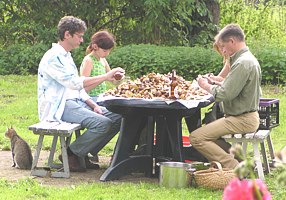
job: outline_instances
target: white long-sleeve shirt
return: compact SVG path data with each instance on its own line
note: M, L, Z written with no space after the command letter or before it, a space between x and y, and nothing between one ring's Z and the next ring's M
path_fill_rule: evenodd
M39 65L38 72L38 112L40 121L60 121L64 110L66 100L69 99L76 98L81 99L85 101L91 97L84 91L83 84L84 77L79 77L77 68L71 56L71 53L66 51L62 46L57 43L52 43L52 48L47 51L44 55Z

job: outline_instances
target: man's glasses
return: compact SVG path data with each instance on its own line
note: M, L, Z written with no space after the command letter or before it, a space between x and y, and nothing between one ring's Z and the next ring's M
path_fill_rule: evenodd
M85 34L73 33L76 35L81 39L83 39L84 35Z

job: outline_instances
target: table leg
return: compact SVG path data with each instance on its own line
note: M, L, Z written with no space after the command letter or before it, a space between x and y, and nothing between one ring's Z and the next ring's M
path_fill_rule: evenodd
M139 117L141 116L123 116L121 124L121 128L119 136L113 157L112 162L110 166L103 174L100 178L101 181L105 181L117 179L122 176L131 172L135 170L138 171L143 171L147 174L150 174L150 167L153 162L152 155L133 155L135 156L130 155L130 150L134 144L134 140L137 138L140 133L139 127L142 127L142 123L148 125L147 131L147 135L154 134L154 125L150 125L149 123L154 124L154 120L150 119L145 116ZM147 151L152 151L152 147L148 147L148 145L153 145L153 141L149 144L147 144ZM150 143L151 139L149 137L149 143Z
M181 122L182 118L178 116L174 115L170 115L166 117L167 127L167 131L169 139L171 145L173 161L184 162L183 150L182 137L182 126Z
M153 156L155 159L155 176L157 177L159 176L159 172L160 170L158 165L156 164L162 162L171 161L172 159L172 153L170 149L170 143L168 139L168 136L166 127L167 125L165 117L161 115L157 116L156 117L156 142L154 150Z
M156 119L156 153L155 158L156 156L156 162L172 161L183 161L183 157L182 134L182 125L181 123L182 117L179 116L173 113L172 114L165 116L167 117L162 116L158 116Z
M168 161L172 160L173 161L183 162L186 158L185 154L192 155L192 152L188 152L195 150L191 148L184 149L182 139L182 116L179 114L171 112L163 116L158 116L156 119L156 162ZM184 118L188 127L188 131L191 132L201 126L201 111L198 107L194 112ZM193 153L196 155L199 153L195 152ZM155 170L156 172L156 167Z
M190 133L196 129L200 127L201 127L202 124L201 119L201 110L199 107L192 115L188 116L185 117L185 121L187 125L189 133Z
M147 125L147 141L146 155L150 155L152 160L152 162L148 162L149 166L148 166L146 171L145 172L145 176L148 177L152 177L153 175L153 166L154 150L153 146L154 142L154 135L155 121L153 116L149 116L148 118Z
M167 161L172 159L172 153L170 149L170 143L168 138L167 129L167 125L166 118L163 116L157 116L156 119L156 142L154 156L157 160L158 162L163 161Z

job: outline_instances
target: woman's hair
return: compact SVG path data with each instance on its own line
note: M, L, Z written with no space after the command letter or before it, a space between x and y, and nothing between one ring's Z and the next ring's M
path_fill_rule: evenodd
M89 54L93 49L94 51L94 44L96 44L98 48L105 49L105 50L112 49L115 45L115 39L114 35L109 32L106 30L101 30L103 31L99 31L92 35L90 44L88 46L86 50L86 54Z
M219 46L219 41L218 40L219 36L217 34L214 38L214 41L213 46L214 50L218 52L221 56L223 56L223 52L222 54L220 47Z
M214 50L220 54L222 57L223 55L224 60L223 58L223 63L224 65L227 61L227 58L223 53L219 45L220 45L219 42L218 38L219 40L219 35L216 35L214 38L215 42L214 40L213 46Z
M66 31L70 31L68 32L73 36L74 33L79 32L85 32L87 28L85 22L78 18L71 16L66 16L62 18L61 19L58 24L57 29L58 36L61 41L65 40L64 39L64 35Z

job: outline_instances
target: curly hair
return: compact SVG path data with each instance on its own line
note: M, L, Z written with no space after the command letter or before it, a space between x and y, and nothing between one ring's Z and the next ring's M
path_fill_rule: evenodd
M70 31L68 32L73 36L74 33L79 32L85 32L87 28L85 22L82 20L78 18L71 16L64 16L59 22L57 27L57 31L59 39L62 41L64 40L64 35L66 31Z

